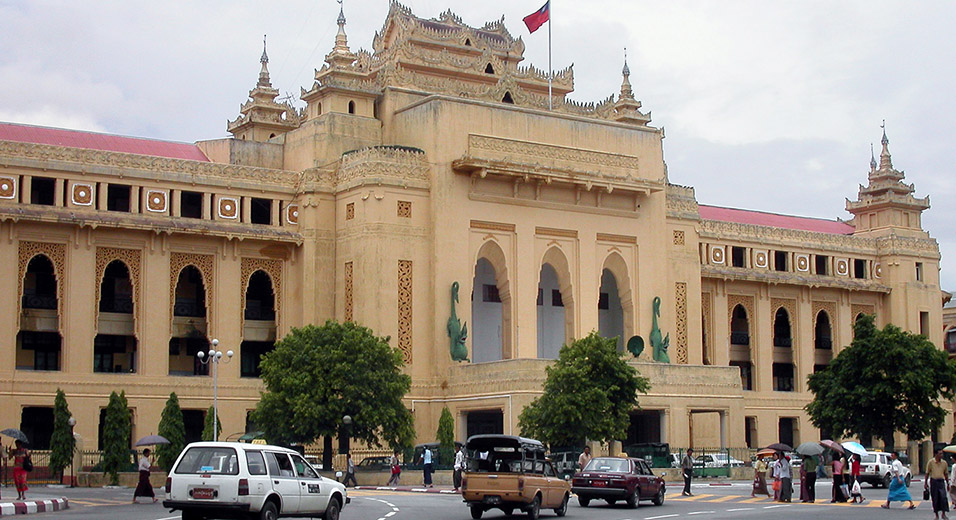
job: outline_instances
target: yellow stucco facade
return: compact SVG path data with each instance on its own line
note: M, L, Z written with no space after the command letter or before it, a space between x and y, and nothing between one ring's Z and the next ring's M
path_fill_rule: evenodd
M0 139L0 263L8 273L0 278L0 360L0 424L42 422L57 387L65 390L81 436L97 440L98 417L111 390L125 390L134 414L134 437L154 433L166 398L174 390L194 420L212 403L212 382L195 359L213 337L237 355L219 368L219 404L224 436L243 432L263 386L257 376L258 355L294 327L334 319L355 321L385 336L404 354L413 383L406 402L413 411L420 442L432 441L442 406L452 409L459 438L484 430L515 434L520 410L540 394L546 368L562 343L595 330L624 339L651 333L653 299L661 297L660 329L669 336L669 364L654 362L649 347L633 362L652 384L626 442L663 441L675 446L762 446L781 439L797 443L819 437L801 408L809 401L805 378L852 340L852 322L861 312L925 335L943 348L938 245L920 225L919 215L928 205L892 166L887 139L856 200L846 204L855 218L847 223L699 206L693 189L670 183L662 151L663 134L631 92L626 65L620 92L597 104L578 104L565 97L574 88L571 69L555 72L549 109L547 72L521 64L524 47L500 22L470 28L450 12L426 21L395 2L370 52L351 52L342 16L335 46L311 86L302 90L303 110L276 102L264 53L258 82L229 129L234 138L196 143L200 159L184 158L158 144L145 153L118 146L52 143L29 137ZM462 286L455 313L469 327L468 362L453 361L446 332L452 283ZM940 437L953 435L950 420Z

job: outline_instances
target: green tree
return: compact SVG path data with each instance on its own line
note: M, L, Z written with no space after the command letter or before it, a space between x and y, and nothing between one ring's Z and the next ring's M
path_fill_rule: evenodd
M75 442L69 420L72 416L68 406L64 392L58 388L56 394L54 404L54 422L52 435L50 441L51 450L49 468L54 475L59 474L62 483L63 470L72 463L75 446Z
M407 447L415 436L412 416L401 400L410 387L411 378L402 372L403 360L401 352L388 344L389 337L376 337L370 329L349 322L339 323L331 320L320 326L311 325L293 330L276 345L274 350L264 355L261 361L261 377L266 389L251 418L272 443L288 444L311 444L321 436L325 436L324 467L331 465L332 437L339 433L343 416L352 416L351 436L373 446Z
M552 446L581 446L587 439L605 442L625 437L631 413L638 404L637 392L646 393L650 386L648 381L623 359L617 350L616 338L602 338L595 331L587 336L562 347L557 362L548 368L543 394L523 410L519 417L519 428L524 436L535 438Z
M130 451L131 418L127 400L124 391L118 394L114 391L110 395L109 402L105 410L104 424L102 438L103 449L102 464L104 475L109 475L111 485L117 485L119 472L127 469L131 462Z
M940 399L953 400L956 384L956 364L924 336L911 333L889 323L882 330L875 328L873 316L862 316L854 325L855 338L825 369L809 376L808 385L815 398L805 408L815 426L830 432L836 437L855 435L865 440L875 436L881 438L888 452L895 448L894 433L899 430L913 440L922 439L943 424L947 412L940 405Z
M450 466L454 461L454 420L449 408L443 407L440 417L437 432L437 439L439 443L439 455L438 459L443 466Z
M170 441L169 444L156 446L156 452L159 465L167 471L171 471L176 459L185 446L185 431L183 415L177 395L173 391L167 401L158 426L158 434Z
M218 416L218 414L214 414L214 407L210 406L205 415L204 422L204 427L202 433L202 441L208 441L217 440L222 430L222 426ZM214 437L213 430L213 425L214 415L216 422L216 431Z

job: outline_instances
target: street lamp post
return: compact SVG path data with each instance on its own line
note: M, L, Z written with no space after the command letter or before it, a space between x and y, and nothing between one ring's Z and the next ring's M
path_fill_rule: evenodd
M349 453L350 445L350 437L352 422L352 418L349 414L342 417L342 439L340 439L340 453L345 454Z
M68 420L68 424L71 429L71 438L72 442L71 459L70 468L71 466L71 474L70 487L75 488L76 486L74 473L75 459L75 450L76 450L74 429L76 424L76 418L71 416Z
M211 341L212 348L207 353L202 351L198 352L197 355L201 363L205 365L212 363L214 385L213 426L213 440L218 441L218 366L221 363L229 363L235 354L232 350L225 351L226 360L223 362L223 352L215 349L219 344L218 338Z

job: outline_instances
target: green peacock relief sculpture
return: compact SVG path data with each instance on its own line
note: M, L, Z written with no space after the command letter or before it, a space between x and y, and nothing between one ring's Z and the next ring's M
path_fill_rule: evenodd
M451 314L447 322L447 332L450 339L450 350L451 356L454 361L471 361L467 358L468 352L467 347L465 343L467 338L467 324L462 322L457 316L456 309L456 305L459 300L459 284L456 280L451 287Z
M654 298L653 303L652 327L649 339L652 349L654 361L665 363L670 363L668 352L669 342L669 333L662 339L661 332L658 323L658 318L660 315L660 309L661 299L659 296Z

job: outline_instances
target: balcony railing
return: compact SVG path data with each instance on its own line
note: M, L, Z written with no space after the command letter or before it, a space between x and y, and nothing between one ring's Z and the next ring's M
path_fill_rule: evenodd
M815 348L820 349L828 349L826 350L832 349L832 340L830 336L818 336L815 340Z
M133 310L133 301L131 297L122 298L102 299L99 306L100 312L127 314L132 314Z
M205 317L206 313L205 302L201 300L188 298L178 298L177 296L174 306L174 316L195 317Z
M750 341L749 332L738 332L734 331L736 332L731 332L731 344L738 345L749 345Z
M773 340L773 345L776 347L792 347L792 337L787 337L775 336Z
M57 297L54 295L46 295L24 294L22 298L22 308L53 310L57 309Z
M246 320L267 321L275 321L275 311L271 308L260 308L258 307L248 306L245 310L244 315Z

